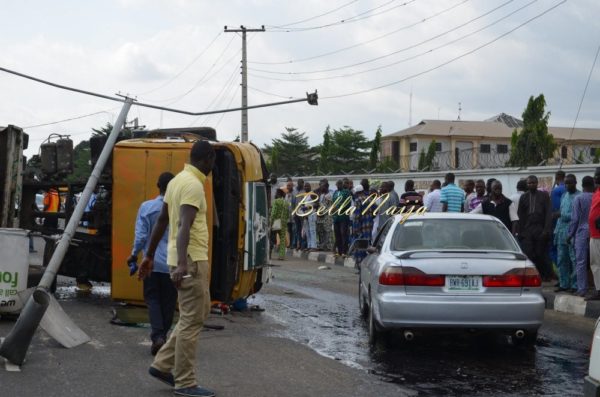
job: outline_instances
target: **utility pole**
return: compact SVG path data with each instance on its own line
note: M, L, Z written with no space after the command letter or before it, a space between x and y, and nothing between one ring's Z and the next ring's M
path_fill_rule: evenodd
M224 28L224 32L231 32L242 33L242 64L241 68L242 80L242 101L241 122L241 142L248 142L248 122L247 101L247 61L246 38L246 32L265 32L264 24L260 29L248 29L242 25L239 29L229 29L226 25Z

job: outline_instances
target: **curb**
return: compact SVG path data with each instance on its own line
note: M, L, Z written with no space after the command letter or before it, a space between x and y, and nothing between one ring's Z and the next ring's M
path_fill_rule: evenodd
M554 287L545 287L542 293L546 303L546 309L553 310L560 312L596 319L600 318L600 301L586 301L580 297L568 294L556 293L553 292ZM324 252L307 252L288 249L286 252L287 257L299 258L311 261L318 262L351 268L355 268L355 263L352 257L344 259Z
M319 262L352 268L355 268L355 262L353 257L346 258L336 257L333 254L321 252L312 252L300 251L288 249L286 252L286 256L295 258L299 258L311 261Z
M560 312L577 315L589 318L598 319L600 316L600 301L586 301L581 297L568 294L558 293L551 291L544 290L543 295L546 301L546 309L553 310Z

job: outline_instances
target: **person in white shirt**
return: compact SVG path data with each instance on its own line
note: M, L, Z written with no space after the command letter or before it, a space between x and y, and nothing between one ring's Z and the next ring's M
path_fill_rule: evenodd
M517 208L521 195L527 190L527 186L526 179L520 179L517 183L516 188L517 190L518 191L509 197L512 202L516 204Z
M428 212L442 212L442 203L440 202L441 188L441 182L437 179L432 182L430 187L431 191L425 196L424 201L424 205Z

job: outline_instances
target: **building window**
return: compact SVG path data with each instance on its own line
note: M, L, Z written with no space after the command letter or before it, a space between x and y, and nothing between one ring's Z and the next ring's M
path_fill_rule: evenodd
M508 145L504 144L498 144L497 147L497 153L504 154L508 153Z
M436 142L436 146L435 149L437 152L441 152L442 150L442 143L440 142Z
M411 142L410 145L410 152L416 152L417 150L417 142Z
M489 144L481 144L480 147L480 152L483 153L491 153L491 145Z
M566 159L568 156L568 148L566 146L562 146L561 149L561 157L562 159Z
M598 148L590 148L590 157L595 157L597 153L600 154L600 151L599 153Z

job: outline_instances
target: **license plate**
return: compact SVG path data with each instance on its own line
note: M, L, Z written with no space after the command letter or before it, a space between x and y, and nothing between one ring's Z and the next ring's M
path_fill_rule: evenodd
M481 276L446 276L446 286L449 291L480 291L482 283L481 280Z

